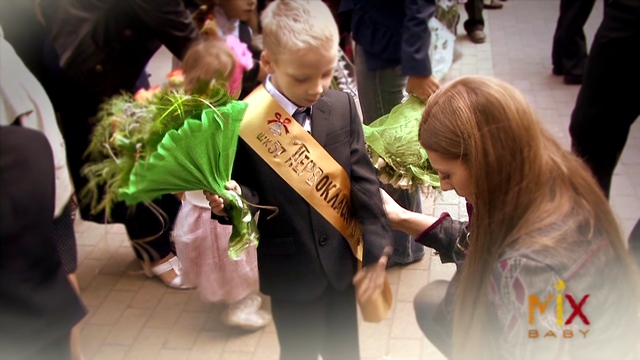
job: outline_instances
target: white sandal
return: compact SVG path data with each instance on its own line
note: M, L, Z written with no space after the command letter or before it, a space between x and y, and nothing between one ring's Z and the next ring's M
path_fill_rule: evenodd
M156 266L152 268L143 265L144 273L150 278L157 276L161 280L168 286L172 288L179 289L192 289L193 287L182 283L181 273L182 265L178 257L174 256L167 261ZM160 276L160 275L170 271L175 272L176 276L173 280L169 282Z

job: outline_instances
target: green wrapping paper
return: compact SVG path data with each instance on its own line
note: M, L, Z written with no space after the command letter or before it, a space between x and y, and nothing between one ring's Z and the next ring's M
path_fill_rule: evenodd
M158 145L157 150L148 160L138 161L131 172L127 186L119 190L118 197L129 205L144 202L148 202L165 194L194 190L208 190L219 195L223 198L233 226L232 234L230 240L229 257L237 259L248 246L257 245L258 237L256 226L246 203L236 194L225 189L225 185L231 178L231 173L237 147L239 128L247 103L236 101L221 107L204 110L201 114L201 119L186 119L180 128L168 131Z
M116 203L123 202L129 206L141 203L147 204L163 195L194 190L208 190L223 197L233 230L230 238L229 255L232 259L240 258L244 250L258 242L257 228L247 203L239 195L225 189L225 185L230 179L237 146L239 127L247 106L246 102L234 101L223 87L213 87L198 95L187 95L183 91L170 88L148 90L143 97L126 94L115 96L102 104L86 155L90 159L81 171L89 181L81 193L81 201L90 205L94 214L104 211L108 219Z
M139 160L132 170L126 187L119 189L118 197L129 205L140 202L149 201L168 193L174 193L191 190L207 190L217 193L225 191L224 185L230 178L238 140L239 125L247 105L243 102L233 102L221 107L202 111L200 120L186 119L181 127L167 132L155 151L148 160Z
M414 190L421 187L440 188L440 183L438 175L432 167L429 161L425 149L420 145L418 137L419 127L424 107L424 102L412 95L407 100L393 108L389 114L385 115L368 125L364 125L365 140L369 154L377 170L380 181L398 188Z

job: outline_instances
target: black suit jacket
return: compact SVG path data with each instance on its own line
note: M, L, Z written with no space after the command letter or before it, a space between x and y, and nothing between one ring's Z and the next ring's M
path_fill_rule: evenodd
M61 266L53 234L53 220L55 192L55 179L53 155L47 138L40 132L20 127L6 126L0 128L0 357L8 359L28 358L42 347L69 334L71 328L85 316L85 310Z
M272 213L266 209L260 212L258 223L260 241L257 249L261 291L274 298L296 301L307 301L317 296L329 285L342 290L350 284L356 271L356 261L345 238L311 206L244 142L240 139L236 156L232 178L243 186L243 195L248 201L262 205L277 206L280 211L274 218L266 219ZM345 170L351 179L353 213L362 226L365 244L364 265L371 264L379 259L385 245L391 245L390 231L383 210L376 173L366 152L362 127L353 99L344 92L330 90L313 106L312 119L312 135Z
M427 76L432 74L429 52L431 36L428 21L435 15L436 7L435 0L350 0L343 4L343 10L349 10L349 1L352 5L352 34L356 43L364 48L367 67L371 71L400 66L404 76Z
M51 40L59 56L60 66L78 83L99 96L104 97L132 89L147 63L162 45L166 46L177 58L182 59L190 44L200 36L190 14L180 0L41 0L41 7Z
M239 40L247 45L252 54L254 64L251 70L243 72L242 87L239 99L242 99L252 92L259 84L258 75L259 77L261 50L256 47L253 43L253 37L249 25L243 22L239 22Z

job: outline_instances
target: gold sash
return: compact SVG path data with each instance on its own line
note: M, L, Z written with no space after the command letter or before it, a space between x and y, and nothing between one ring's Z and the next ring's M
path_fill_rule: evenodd
M362 232L358 221L352 216L351 203L350 178L342 167L295 119L291 119L286 111L263 87L259 86L243 100L249 104L240 127L240 137L281 177L318 212L342 234L348 242L353 253L358 260L358 268L361 268L363 249ZM392 295L388 280L385 277L385 287L382 294L360 305L364 320L370 322L378 322L385 319L391 307Z

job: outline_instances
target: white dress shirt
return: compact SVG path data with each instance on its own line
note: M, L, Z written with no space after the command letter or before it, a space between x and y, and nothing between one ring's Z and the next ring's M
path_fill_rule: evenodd
M296 110L304 110L304 108L300 108L289 100L288 98L277 90L272 83L269 75L265 80L264 85L266 91L286 110L288 114L292 116ZM311 115L314 107L311 107L311 112L305 116L305 118L302 122L303 127L307 132L311 133Z

